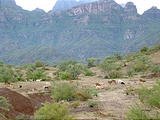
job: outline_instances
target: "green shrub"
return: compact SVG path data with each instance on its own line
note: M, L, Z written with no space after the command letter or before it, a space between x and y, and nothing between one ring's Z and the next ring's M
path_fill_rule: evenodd
M69 65L73 65L77 64L77 62L72 60L68 60L70 61L63 62L58 65L58 69L61 71L65 72L68 68Z
M64 104L52 103L53 104L46 103L43 107L36 111L34 115L34 119L39 120L73 120L73 116L68 115L70 114L70 111L68 107Z
M76 107L80 106L80 102L76 102L78 101L75 102L71 104L72 108L78 108Z
M86 90L81 90L75 94L77 99L83 101L87 101L87 100L92 98L92 95Z
M85 76L94 76L96 74L90 70L86 69L85 72Z
M51 90L53 100L57 102L63 100L70 101L74 99L75 97L75 86L65 83L60 83L62 84L58 84L54 85L52 89Z
M150 118L147 112L143 110L142 111L142 106L141 106L137 104L133 105L135 106L130 107L130 110L127 114L126 120L150 120Z
M141 61L139 61L134 64L134 68L135 72L137 72L146 71L147 69L146 65Z
M151 71L155 73L160 73L160 65L155 65L154 66L153 65L151 69L153 69Z
M47 76L43 73L46 71L39 69L33 70L33 71L29 69L30 70L27 70L26 74L26 78L29 79L37 80L38 79L46 80L47 78Z
M113 71L109 71L108 73L109 74L104 77L106 79L114 79L122 77L122 75L120 71L119 71L111 70Z
M0 70L0 82L6 82L4 83L12 82L16 82L19 80L16 78L16 74L12 68L5 67L1 67Z
M98 93L96 89L89 88L85 90L93 96L98 96Z
M126 55L124 59L128 61L127 62L133 61L134 60L143 55L141 54L143 53L130 53Z
M160 101L159 103L160 99L160 83L158 82L157 84L153 86L154 87L149 89L145 87L144 87L138 90L137 92L141 101L153 107L155 107L160 108Z
M98 58L88 58L87 60L88 66L87 64L88 68L95 67L100 63L100 59Z
M93 108L98 107L98 102L96 101L88 101L87 106L88 107Z
M35 64L36 67L43 67L43 63L42 65L41 61L36 61Z
M15 73L16 73L15 76L16 77L18 81L24 81L24 75L20 70L16 70Z
M145 46L141 48L140 51L142 53L148 52L149 48Z
M121 66L122 68L121 64L117 63L117 59L114 57L109 57L105 58L105 59L101 65L100 64L100 69L101 67L102 71L108 73L106 74L113 74L111 72L112 70L112 72L121 70ZM109 72L110 72L111 73L109 73Z
M60 79L65 80L72 80L73 79L71 74L70 74L66 72L61 72L59 73Z
M0 67L3 67L3 62L0 61Z
M137 59L133 67L133 68L135 71L136 72L143 72L147 70L149 68L150 64L151 63L149 58L145 56L142 56L138 58Z
M3 120L7 120L7 119L1 112L0 114L0 118Z
M11 106L11 104L9 104L6 98L2 96L0 96L0 109L7 111L9 111L9 109Z
M129 77L133 77L134 70L133 69L129 69L128 71L127 69L127 76Z

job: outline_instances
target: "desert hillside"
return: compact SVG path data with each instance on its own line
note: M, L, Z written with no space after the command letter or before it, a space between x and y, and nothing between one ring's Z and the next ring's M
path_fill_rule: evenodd
M61 119L72 120L119 120L143 119L147 120L152 119L160 119L159 113L160 109L160 104L159 102L160 98L159 94L160 82L160 46L156 46L151 48L143 47L138 53L132 53L121 56L117 54L106 58L102 60L95 58L90 58L87 60L87 64L80 63L72 60L61 63L56 66L50 66L39 61L35 62L34 64L18 66L9 65L3 64L1 61L0 68L0 119L5 120L10 119L14 120L19 119L25 120L26 119L38 119L36 120L48 119L63 120Z

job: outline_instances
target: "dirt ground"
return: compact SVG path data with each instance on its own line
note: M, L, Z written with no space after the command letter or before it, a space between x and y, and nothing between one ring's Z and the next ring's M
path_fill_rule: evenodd
M98 97L96 97L93 99L99 103L100 114L99 115L95 114L90 115L93 119L104 120L123 120L125 119L125 115L129 108L129 106L133 105L137 100L138 102L138 96L134 95L129 95L128 96L127 91L134 88L138 88L144 85L145 86L152 86L155 81L155 79L145 79L146 81L147 82L143 83L138 80L142 78L126 79L120 79L120 80L123 80L126 84L127 85L115 84L108 84L108 81L110 81L110 79L104 79L100 76L103 76L102 73L100 74L99 70L96 70L96 68L91 68L95 71L97 71L97 74L96 76L90 77L81 76L79 81L78 82L79 85L88 86L95 88L95 84L98 83L99 83L104 86L104 89L98 90ZM84 115L82 116L89 120L89 117L87 118L88 115ZM118 81L119 79L114 79L114 80Z

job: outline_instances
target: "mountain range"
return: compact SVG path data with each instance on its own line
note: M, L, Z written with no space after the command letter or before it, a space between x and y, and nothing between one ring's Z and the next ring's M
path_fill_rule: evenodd
M160 10L154 7L146 11L141 15L137 13L136 6L131 2L129 2L123 7L115 2L114 0L109 0L89 1L86 3L71 6L71 8L59 9L55 6L50 12L46 13L43 10L37 9L33 11L27 11L16 5L15 0L0 0L0 56L0 60L7 64L14 64L16 65L33 63L36 60L40 60L52 64L61 61L69 59L84 60L88 58L93 57L103 58L106 56L112 55L116 53L125 54L129 52L133 52L138 51L140 47L147 46L151 46L156 44L160 44Z

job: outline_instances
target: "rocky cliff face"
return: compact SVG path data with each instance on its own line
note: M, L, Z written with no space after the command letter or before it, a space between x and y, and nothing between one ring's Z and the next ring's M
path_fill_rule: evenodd
M90 3L86 4L73 8L70 10L70 14L74 15L75 17L75 15L88 14L97 14L103 12L108 12L108 13L112 11L113 10L120 10L122 7L118 4L112 0L99 0L98 2Z
M22 9L16 6L13 0L8 0L6 6L0 9L0 59L6 63L19 64L25 64L33 62L36 60L41 60L50 63L55 63L55 62L69 58L80 60L84 60L89 57L98 57L103 58L106 56L111 55L115 53L119 53L123 54L131 51L132 52L137 50L144 45L148 45L148 46L160 43L160 20L159 18L160 14L159 9L153 8L147 11L142 15L138 15L136 7L132 2L127 3L124 8L119 5L113 0L100 0L96 2L80 5L71 9L64 11L52 12L46 13L38 9L30 12Z
M0 0L0 7L2 8L8 6L12 7L16 7L16 3L15 0Z
M97 1L99 0L78 0L80 1L72 0L58 0L53 8L54 13L56 11L62 11L70 9L79 5L92 2Z
M129 19L136 20L138 17L137 9L135 5L133 4L135 3L129 2L125 5L124 10L125 13L124 14L125 19Z

